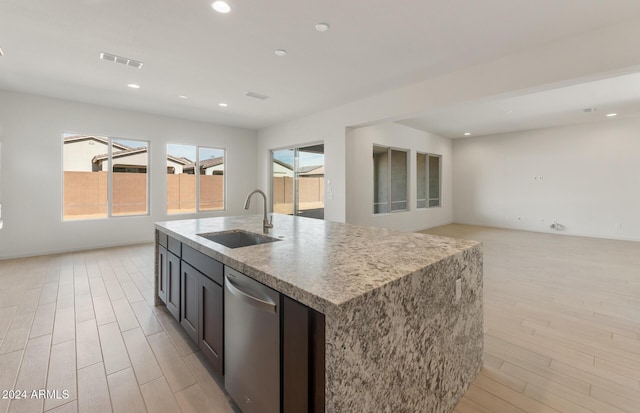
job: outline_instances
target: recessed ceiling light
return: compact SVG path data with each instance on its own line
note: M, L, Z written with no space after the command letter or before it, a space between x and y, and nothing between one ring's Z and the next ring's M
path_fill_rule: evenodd
M329 30L330 26L328 23L319 23L315 25L315 29L320 32L325 32Z
M466 132L465 131L464 136L469 136L472 134L470 132Z
M228 104L223 102L222 102L218 104L220 107L228 107Z
M132 84L128 84L128 87L134 89L139 89L140 87L140 85L131 83Z
M283 57L287 55L287 51L283 49L282 49L275 50L274 54L280 57Z
M605 115L608 117L613 117L617 116L617 113L609 113Z
M230 12L231 8L227 2L218 0L219 1L214 1L212 4L212 8L217 12L219 13L226 14Z
M3 50L2 49L1 47L0 50L0 56L3 56L4 54Z

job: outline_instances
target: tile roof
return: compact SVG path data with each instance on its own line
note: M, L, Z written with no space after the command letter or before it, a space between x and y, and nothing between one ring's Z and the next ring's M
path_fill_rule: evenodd
M64 143L71 143L86 140L92 140L108 145L108 140L107 138L89 135L75 135L73 136L69 136L64 138ZM113 146L117 148L122 150L126 150L131 149L129 146L125 145L115 142L113 142Z
M132 154L139 153L147 152L148 147L140 147L138 148L131 148L124 150L116 151L112 154L113 158L117 158ZM167 159L182 165L187 165L192 163L189 159L181 157L176 157L171 155L167 155ZM92 159L92 163L97 163L97 162L106 160L108 158L108 154L100 154L102 155L97 155Z

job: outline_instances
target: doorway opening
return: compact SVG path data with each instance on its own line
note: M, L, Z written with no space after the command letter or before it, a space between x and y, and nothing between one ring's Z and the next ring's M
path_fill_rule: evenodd
M272 212L319 219L324 219L324 144L316 144L303 147L289 148L271 151L272 157Z

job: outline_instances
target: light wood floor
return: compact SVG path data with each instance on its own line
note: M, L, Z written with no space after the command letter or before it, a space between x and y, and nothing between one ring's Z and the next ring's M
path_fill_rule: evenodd
M0 261L0 390L70 390L69 399L0 400L0 412L181 412L232 412L231 405L197 350L164 308L152 306L153 247L146 245L60 255ZM485 306L485 367L457 407L455 412L640 412L640 244L456 225L445 226L427 232L483 241L485 254L484 282Z
M484 300L485 340L484 367L454 411L458 413L521 412L640 412L640 243L564 236L458 225L449 225L423 232L482 241L484 246Z
M98 250L79 253L0 261L0 390L26 390L28 399L11 400L0 398L0 412L146 412L213 412L227 413L233 411L227 398L198 350L164 307L153 307L153 245L148 245ZM60 390L59 398L30 398L32 389ZM69 391L69 397L64 399L63 390Z

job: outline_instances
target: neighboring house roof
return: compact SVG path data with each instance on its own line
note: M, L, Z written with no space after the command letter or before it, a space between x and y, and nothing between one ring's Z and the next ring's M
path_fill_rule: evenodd
M224 164L224 157L217 157L215 158L208 159L200 162L200 169L205 169ZM196 163L192 162L189 164L184 166L183 169L184 171L188 170L192 170L195 168L195 164Z
M313 165L309 166L304 166L299 168L299 175L324 175L324 165ZM293 170L293 166L277 159L273 159L273 162L289 170Z
M183 165L187 165L191 163L193 162L187 158L181 157L176 157L172 155L167 155L167 159L180 164Z
M112 153L112 158L118 158L139 153L147 153L147 147L141 147L139 148L132 148L124 150L118 151ZM108 154L100 154L102 155L97 155L92 159L92 163L96 163L108 159Z
M324 165L312 165L314 166L309 166L301 167L300 170L299 175L324 175Z
M92 140L103 144L108 145L108 139L106 138L94 136L84 135L73 135L75 136L64 137L64 144L78 142L86 140ZM113 147L123 150L131 149L129 146L117 143L118 142L113 142Z
M124 150L113 152L112 156L114 159L122 157L139 153L143 153L147 152L148 147L141 147L139 148L131 148ZM171 155L167 155L167 159L179 164L183 165L187 165L192 163L189 159L181 157L179 158ZM102 155L97 155L92 159L92 163L97 163L105 160L108 158L108 154L100 154Z
M205 168L207 168L220 165L224 163L224 157L215 157L217 158L213 158L205 160L200 162L200 167Z
M168 159L171 159L182 164L183 165L187 165L193 163L193 161L188 158L184 157L177 157L170 155L168 155Z
M273 162L278 164L290 170L293 170L293 166L289 164L284 162L277 159L273 159Z

